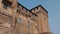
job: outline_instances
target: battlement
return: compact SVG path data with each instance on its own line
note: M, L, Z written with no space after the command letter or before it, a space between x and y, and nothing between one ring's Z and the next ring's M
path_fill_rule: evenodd
M48 18L48 14L47 10L46 10L40 5L39 5L35 7L30 10L25 7L19 3L17 1L18 5L18 11L16 11L23 15L27 17L31 18L31 19L36 21L38 16L38 14L43 13L44 13L44 16L45 14ZM42 11L43 10L45 11Z

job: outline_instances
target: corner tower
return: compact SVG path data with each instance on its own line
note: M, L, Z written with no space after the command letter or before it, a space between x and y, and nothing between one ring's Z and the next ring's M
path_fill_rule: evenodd
M49 27L48 18L48 13L46 9L45 9L40 5L32 9L32 13L36 14L37 16L37 20L36 25L37 23L36 28L38 32L38 34L52 34L50 31Z

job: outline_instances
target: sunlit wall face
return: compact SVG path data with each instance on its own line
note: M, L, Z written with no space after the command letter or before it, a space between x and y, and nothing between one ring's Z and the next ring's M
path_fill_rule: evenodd
M49 25L50 25L50 30L51 30L51 32L53 32L54 34L57 34L58 33L59 34L59 32L60 30L59 30L59 23L60 21L59 21L60 19L59 18L60 17L59 14L60 14L59 10L60 11L59 9L60 9L59 5L60 6L60 4L59 4L60 2L59 2L60 0L39 0L37 1L37 0L18 0L18 2L20 2L23 5L30 9L35 6L40 4L45 7L48 12L48 15L49 15ZM27 3L27 2L29 2ZM28 3L30 3L28 4ZM29 4L31 4L29 5ZM57 18L57 17L59 17ZM54 27L54 26L56 26ZM54 29L54 28L56 28ZM36 1L36 2L35 1ZM57 6L58 6L58 7ZM58 22L58 23L57 23Z

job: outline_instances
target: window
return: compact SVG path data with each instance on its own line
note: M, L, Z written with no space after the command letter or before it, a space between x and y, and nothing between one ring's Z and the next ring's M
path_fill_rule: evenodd
M10 6L6 3L4 3L3 8L7 9L7 7Z
M12 4L12 2L8 0L2 0L3 6L3 7L7 9L7 7L11 6Z
M30 29L30 22L28 22L28 29Z
M30 32L30 25L31 25L29 21L28 22L28 32Z
M21 23L21 18L18 18L17 21L19 23Z
M39 28L37 24L36 26L35 26L38 31L39 31L40 26Z
M19 13L21 12L17 10L17 13Z

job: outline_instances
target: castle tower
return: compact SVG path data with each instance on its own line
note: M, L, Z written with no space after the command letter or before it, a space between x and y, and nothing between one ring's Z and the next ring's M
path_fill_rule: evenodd
M37 29L39 34L52 34L50 31L49 27L48 18L48 12L45 10L47 9L45 9L40 5L32 9L32 12L36 14L37 16L37 20L36 25L37 23L36 29Z
M35 7L30 10L25 7L19 3L18 4L17 0L0 0L0 34L52 34L50 31L49 27L48 18L48 12L40 5L39 5Z
M32 9L31 8L32 13L33 13L38 17L36 18L37 17L33 18L35 17L32 18L36 20L35 23L37 24L36 27L36 28L38 32L38 34L52 34L50 31L49 27L48 18L48 13L46 9L45 9L40 5L38 5L38 6Z
M50 34L50 32L48 20L48 13L42 6L38 8L40 8L39 12L40 10L40 14L38 14L38 27L39 31L38 32L42 34Z

